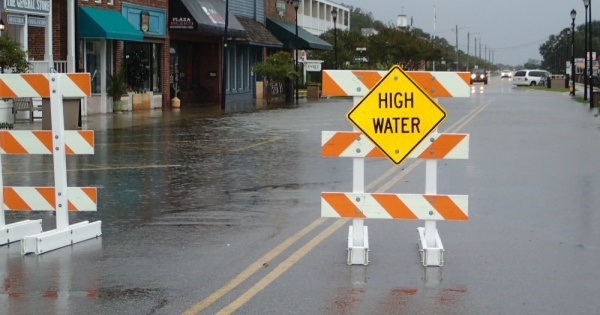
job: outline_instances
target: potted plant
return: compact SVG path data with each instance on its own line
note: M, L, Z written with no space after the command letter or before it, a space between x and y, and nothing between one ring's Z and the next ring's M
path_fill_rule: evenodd
M113 99L113 112L120 112L123 110L122 95L127 93L128 87L124 70L120 69L115 75L108 74L108 78L109 78L107 86L107 92Z
M171 107L175 108L179 108L180 106L180 99L178 98L178 94L180 90L177 82L174 82L172 86L174 91L174 96L171 100Z

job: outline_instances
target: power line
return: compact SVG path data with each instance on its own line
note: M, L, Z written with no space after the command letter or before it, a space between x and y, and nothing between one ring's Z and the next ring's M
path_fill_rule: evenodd
M533 42L516 46L506 47L499 48L495 48L493 49L497 51L500 50L515 50L519 48L522 48L534 45L548 40L547 38L539 40Z

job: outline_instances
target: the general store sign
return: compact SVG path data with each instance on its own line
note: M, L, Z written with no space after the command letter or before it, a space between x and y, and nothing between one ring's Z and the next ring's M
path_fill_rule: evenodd
M4 0L4 8L6 12L17 13L25 13L45 16L50 15L52 8L52 4L51 0Z

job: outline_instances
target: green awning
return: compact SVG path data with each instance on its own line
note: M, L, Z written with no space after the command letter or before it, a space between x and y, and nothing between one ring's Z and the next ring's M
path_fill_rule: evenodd
M143 36L141 32L136 29L130 22L117 11L116 11L79 6L79 37L84 38L95 38L132 41L143 41Z
M296 24L267 18L266 28L285 45L283 47L292 48L296 48ZM314 50L333 50L333 46L327 42L305 30L302 27L298 26L298 42L297 49Z

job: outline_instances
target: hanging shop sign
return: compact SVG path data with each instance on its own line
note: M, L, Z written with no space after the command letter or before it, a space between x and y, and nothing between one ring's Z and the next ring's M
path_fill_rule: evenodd
M7 23L13 25L25 25L25 16L23 15L21 15L7 14Z
M29 17L28 20L28 25L34 27L47 27L47 19L45 18L33 17Z

